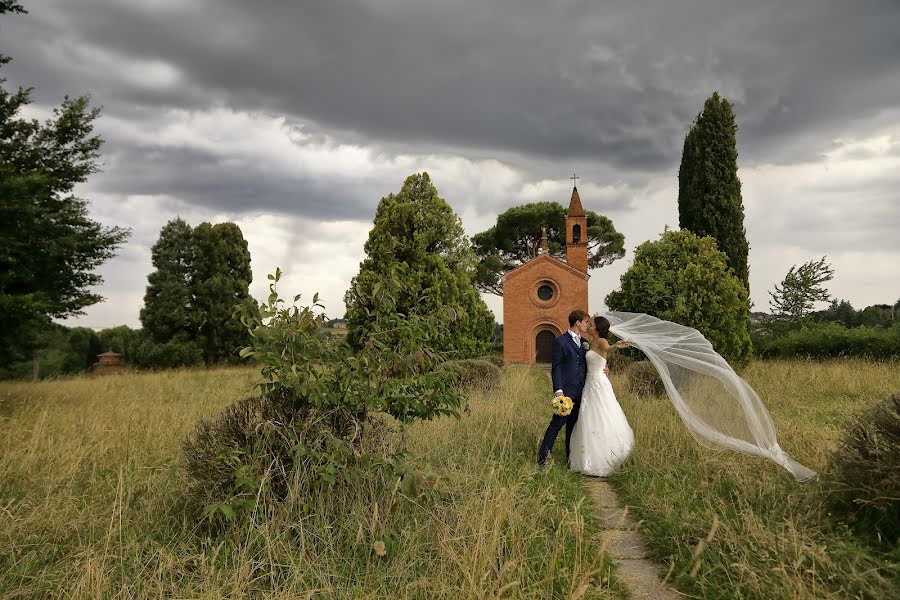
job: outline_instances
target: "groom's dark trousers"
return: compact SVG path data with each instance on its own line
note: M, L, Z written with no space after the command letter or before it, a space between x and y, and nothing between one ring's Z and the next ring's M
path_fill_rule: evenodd
M567 416L561 416L554 414L546 431L538 452L538 465L545 464L561 428L565 425L566 429L565 441L567 462L569 454L571 434L579 415L582 393L586 377L586 353L584 349L579 347L569 332L565 332L554 341L552 356L552 367L551 372L553 391L562 390L564 395L570 397L573 401L573 411Z

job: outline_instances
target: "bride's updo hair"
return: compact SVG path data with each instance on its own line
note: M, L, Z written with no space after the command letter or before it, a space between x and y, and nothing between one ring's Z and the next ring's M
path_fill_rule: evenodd
M610 322L605 318L601 316L594 316L594 324L597 332L597 336L604 339L608 339L610 326Z

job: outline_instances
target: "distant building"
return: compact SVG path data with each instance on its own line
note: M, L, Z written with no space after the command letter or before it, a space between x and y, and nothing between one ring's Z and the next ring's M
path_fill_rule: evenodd
M541 254L506 274L503 279L503 342L505 363L550 363L554 339L569 328L568 315L577 308L588 312L588 246L586 216L576 186L573 190L566 218L566 261L548 255L546 234L542 237Z
M92 373L103 374L117 371L123 368L124 365L121 361L121 355L112 351L103 353L97 355L98 362L93 365L91 371Z

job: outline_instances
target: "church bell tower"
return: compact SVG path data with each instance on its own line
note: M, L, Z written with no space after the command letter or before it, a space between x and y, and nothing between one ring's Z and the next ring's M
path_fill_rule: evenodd
M573 190L566 217L566 260L567 264L585 273L588 273L588 258L587 229L586 218L576 185Z

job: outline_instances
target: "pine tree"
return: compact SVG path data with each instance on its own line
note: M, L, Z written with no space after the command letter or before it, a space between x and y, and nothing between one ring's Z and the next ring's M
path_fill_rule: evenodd
M248 332L233 313L236 305L253 302L249 294L249 286L252 280L250 251L240 229L235 223L227 222L214 225L203 223L193 230L193 266L191 282L193 327L207 364L236 361L238 348L248 344Z
M408 315L411 311L430 312L450 309L457 316L446 336L432 341L433 350L453 353L458 356L470 356L483 352L492 338L494 326L493 315L472 284L475 266L475 258L459 219L447 202L439 196L427 173L409 175L399 194L391 194L381 199L365 248L367 254L345 297L350 344L357 348L372 325L372 315L383 308L382 295L391 294L393 311ZM395 279L387 273L395 273L401 282L388 290L382 282Z
M680 227L701 236L710 236L716 239L718 248L728 256L728 266L749 291L748 243L746 238L740 181L737 174L736 124L732 104L715 92L705 103L703 108L685 139L679 174L679 189L678 202Z
M193 337L193 323L191 314L192 300L191 284L193 267L193 244L191 227L180 217L168 222L162 229L158 239L151 249L152 263L156 270L148 276L148 284L144 299L144 306L140 312L140 318L144 331L154 343L161 344L166 343L178 336Z

